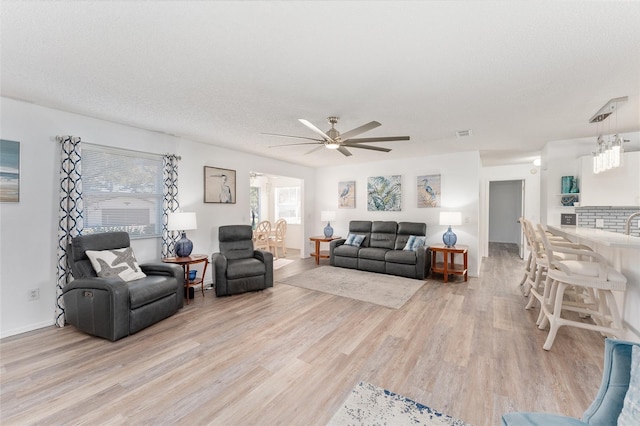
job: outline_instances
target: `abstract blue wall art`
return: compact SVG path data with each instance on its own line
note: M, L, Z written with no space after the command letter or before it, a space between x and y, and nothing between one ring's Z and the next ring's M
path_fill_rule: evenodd
M369 177L367 184L367 207L368 211L401 211L401 175L394 175L390 176L385 176Z

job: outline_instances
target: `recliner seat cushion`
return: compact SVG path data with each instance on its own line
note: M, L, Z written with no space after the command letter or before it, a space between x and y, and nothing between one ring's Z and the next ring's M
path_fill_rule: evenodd
M179 287L176 278L157 275L150 275L144 278L128 282L129 290L130 308L135 309L139 307L153 302L169 295L174 294L178 291L182 291Z
M226 275L228 279L234 279L262 275L266 274L266 267L264 263L254 257L250 258L232 260L228 260Z
M369 246L372 247L379 248L394 249L396 239L397 227L397 223L389 221L373 221Z
M380 248L368 247L370 248L361 248L358 253L358 258L363 259L378 260L383 261L385 260L385 256L389 250L388 249Z
M387 252L385 256L385 262L397 263L402 264L415 265L417 261L417 257L414 251L393 250Z
M335 256L341 256L346 257L357 258L360 247L349 245L344 244L335 248L334 251Z

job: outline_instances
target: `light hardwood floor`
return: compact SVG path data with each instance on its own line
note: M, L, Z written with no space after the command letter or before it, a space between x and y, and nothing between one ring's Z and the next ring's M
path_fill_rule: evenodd
M528 311L518 285L524 263L505 246L492 244L490 257L484 260L480 278L456 279L447 284L431 279L399 310L276 283L273 289L217 299L210 290L204 298L196 292L196 300L177 314L134 335L115 342L90 337L69 326L62 329L50 327L0 340L0 423L5 424L200 424L325 425L358 381L369 382L476 425L499 425L501 413L517 410L558 412L578 418L593 400L601 380L604 339L596 332L562 327L550 353L541 349L547 333L534 327L538 310ZM314 259L301 259L276 271L276 280L316 267Z

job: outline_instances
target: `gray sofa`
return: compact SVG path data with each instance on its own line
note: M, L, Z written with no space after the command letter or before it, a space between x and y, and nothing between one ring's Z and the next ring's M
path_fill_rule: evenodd
M349 225L349 234L365 235L365 239L359 247L345 244L346 239L333 240L330 245L330 264L334 266L388 274L420 279L425 279L430 271L430 259L428 246L419 247L416 251L407 251L403 250L411 235L418 236L426 236L426 224L422 223L408 222L378 221L351 221Z
M184 294L184 270L176 264L157 263L140 264L140 269L148 276L127 282L118 277L98 277L89 259L85 254L86 250L103 251L130 247L130 240L127 232L111 232L75 237L69 245L67 254L74 280L63 288L66 321L86 333L114 341L134 333L176 313L183 306Z

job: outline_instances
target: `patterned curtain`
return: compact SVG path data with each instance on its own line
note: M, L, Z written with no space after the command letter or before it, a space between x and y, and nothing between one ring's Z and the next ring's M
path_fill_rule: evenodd
M179 237L179 233L175 231L170 231L167 229L168 219L168 213L179 211L178 190L178 162L180 157L170 154L163 155L163 213L162 244L162 258L170 257L175 255L175 244Z
M83 227L83 212L81 170L81 138L70 136L56 137L61 145L59 213L57 259L58 257L57 274L55 320L57 327L64 327L65 323L64 306L62 291L66 284L73 280L67 261L67 246L73 237L81 235Z

